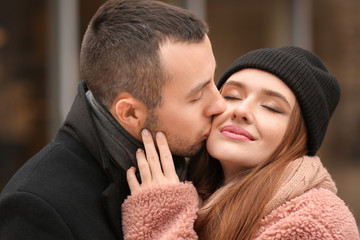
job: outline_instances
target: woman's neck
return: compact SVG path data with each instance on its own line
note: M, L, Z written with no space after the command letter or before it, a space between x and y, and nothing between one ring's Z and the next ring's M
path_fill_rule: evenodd
M237 165L238 164L223 164L221 163L224 175L224 182L226 183L228 182L236 176L240 175L243 172L249 169L249 168L242 167Z

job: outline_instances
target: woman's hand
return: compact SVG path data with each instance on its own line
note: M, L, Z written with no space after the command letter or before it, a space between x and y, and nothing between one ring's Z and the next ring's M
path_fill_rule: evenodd
M134 167L128 169L127 174L127 180L132 194L142 189L146 189L155 186L178 183L179 179L176 173L171 153L169 148L167 142L165 135L161 132L156 132L156 142L159 150L160 156L160 161L156 150L154 142L152 137L150 133L147 129L143 129L141 133L145 149L145 153L142 149L138 149L136 156L141 179L141 185L138 181L135 174L136 170Z

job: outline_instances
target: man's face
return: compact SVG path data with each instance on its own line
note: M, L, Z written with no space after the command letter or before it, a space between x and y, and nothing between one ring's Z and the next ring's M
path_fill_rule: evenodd
M223 99L217 89L214 82L214 75L216 64L209 39L206 36L205 40L199 43L181 43L167 42L160 48L160 52L164 66L170 78L161 89L162 93L162 105L149 112L145 125L153 134L157 131L162 131L166 134L170 148L173 154L184 156L191 156L197 153L207 138L211 127L211 121L213 115L222 113L226 107Z

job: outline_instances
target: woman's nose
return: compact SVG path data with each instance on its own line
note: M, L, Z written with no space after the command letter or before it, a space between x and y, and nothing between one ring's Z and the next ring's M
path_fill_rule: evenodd
M247 123L252 123L254 118L253 113L253 108L251 105L251 103L245 100L246 101L242 101L234 107L233 111L231 116L232 120L239 121L244 121Z

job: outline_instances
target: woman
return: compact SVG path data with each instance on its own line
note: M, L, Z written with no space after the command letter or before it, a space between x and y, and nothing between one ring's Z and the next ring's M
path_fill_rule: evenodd
M354 218L342 200L336 196L335 184L317 156L315 156L323 141L329 120L340 98L340 88L335 77L329 73L319 58L308 51L295 47L283 47L275 49L261 49L250 52L237 59L227 70L218 83L222 95L227 103L227 110L222 114L214 117L211 132L206 144L207 152L203 151L198 157L190 160L189 167L189 178L196 188L197 194L191 183L179 183L174 170L164 134L160 133L156 134L156 141L159 149L161 166L150 133L145 130L143 135L146 157L144 151L139 150L137 156L142 183L138 182L135 176L135 168L128 170L128 180L132 195L123 204L123 223L125 239L208 239L360 239ZM198 196L200 196L200 209L198 213Z

